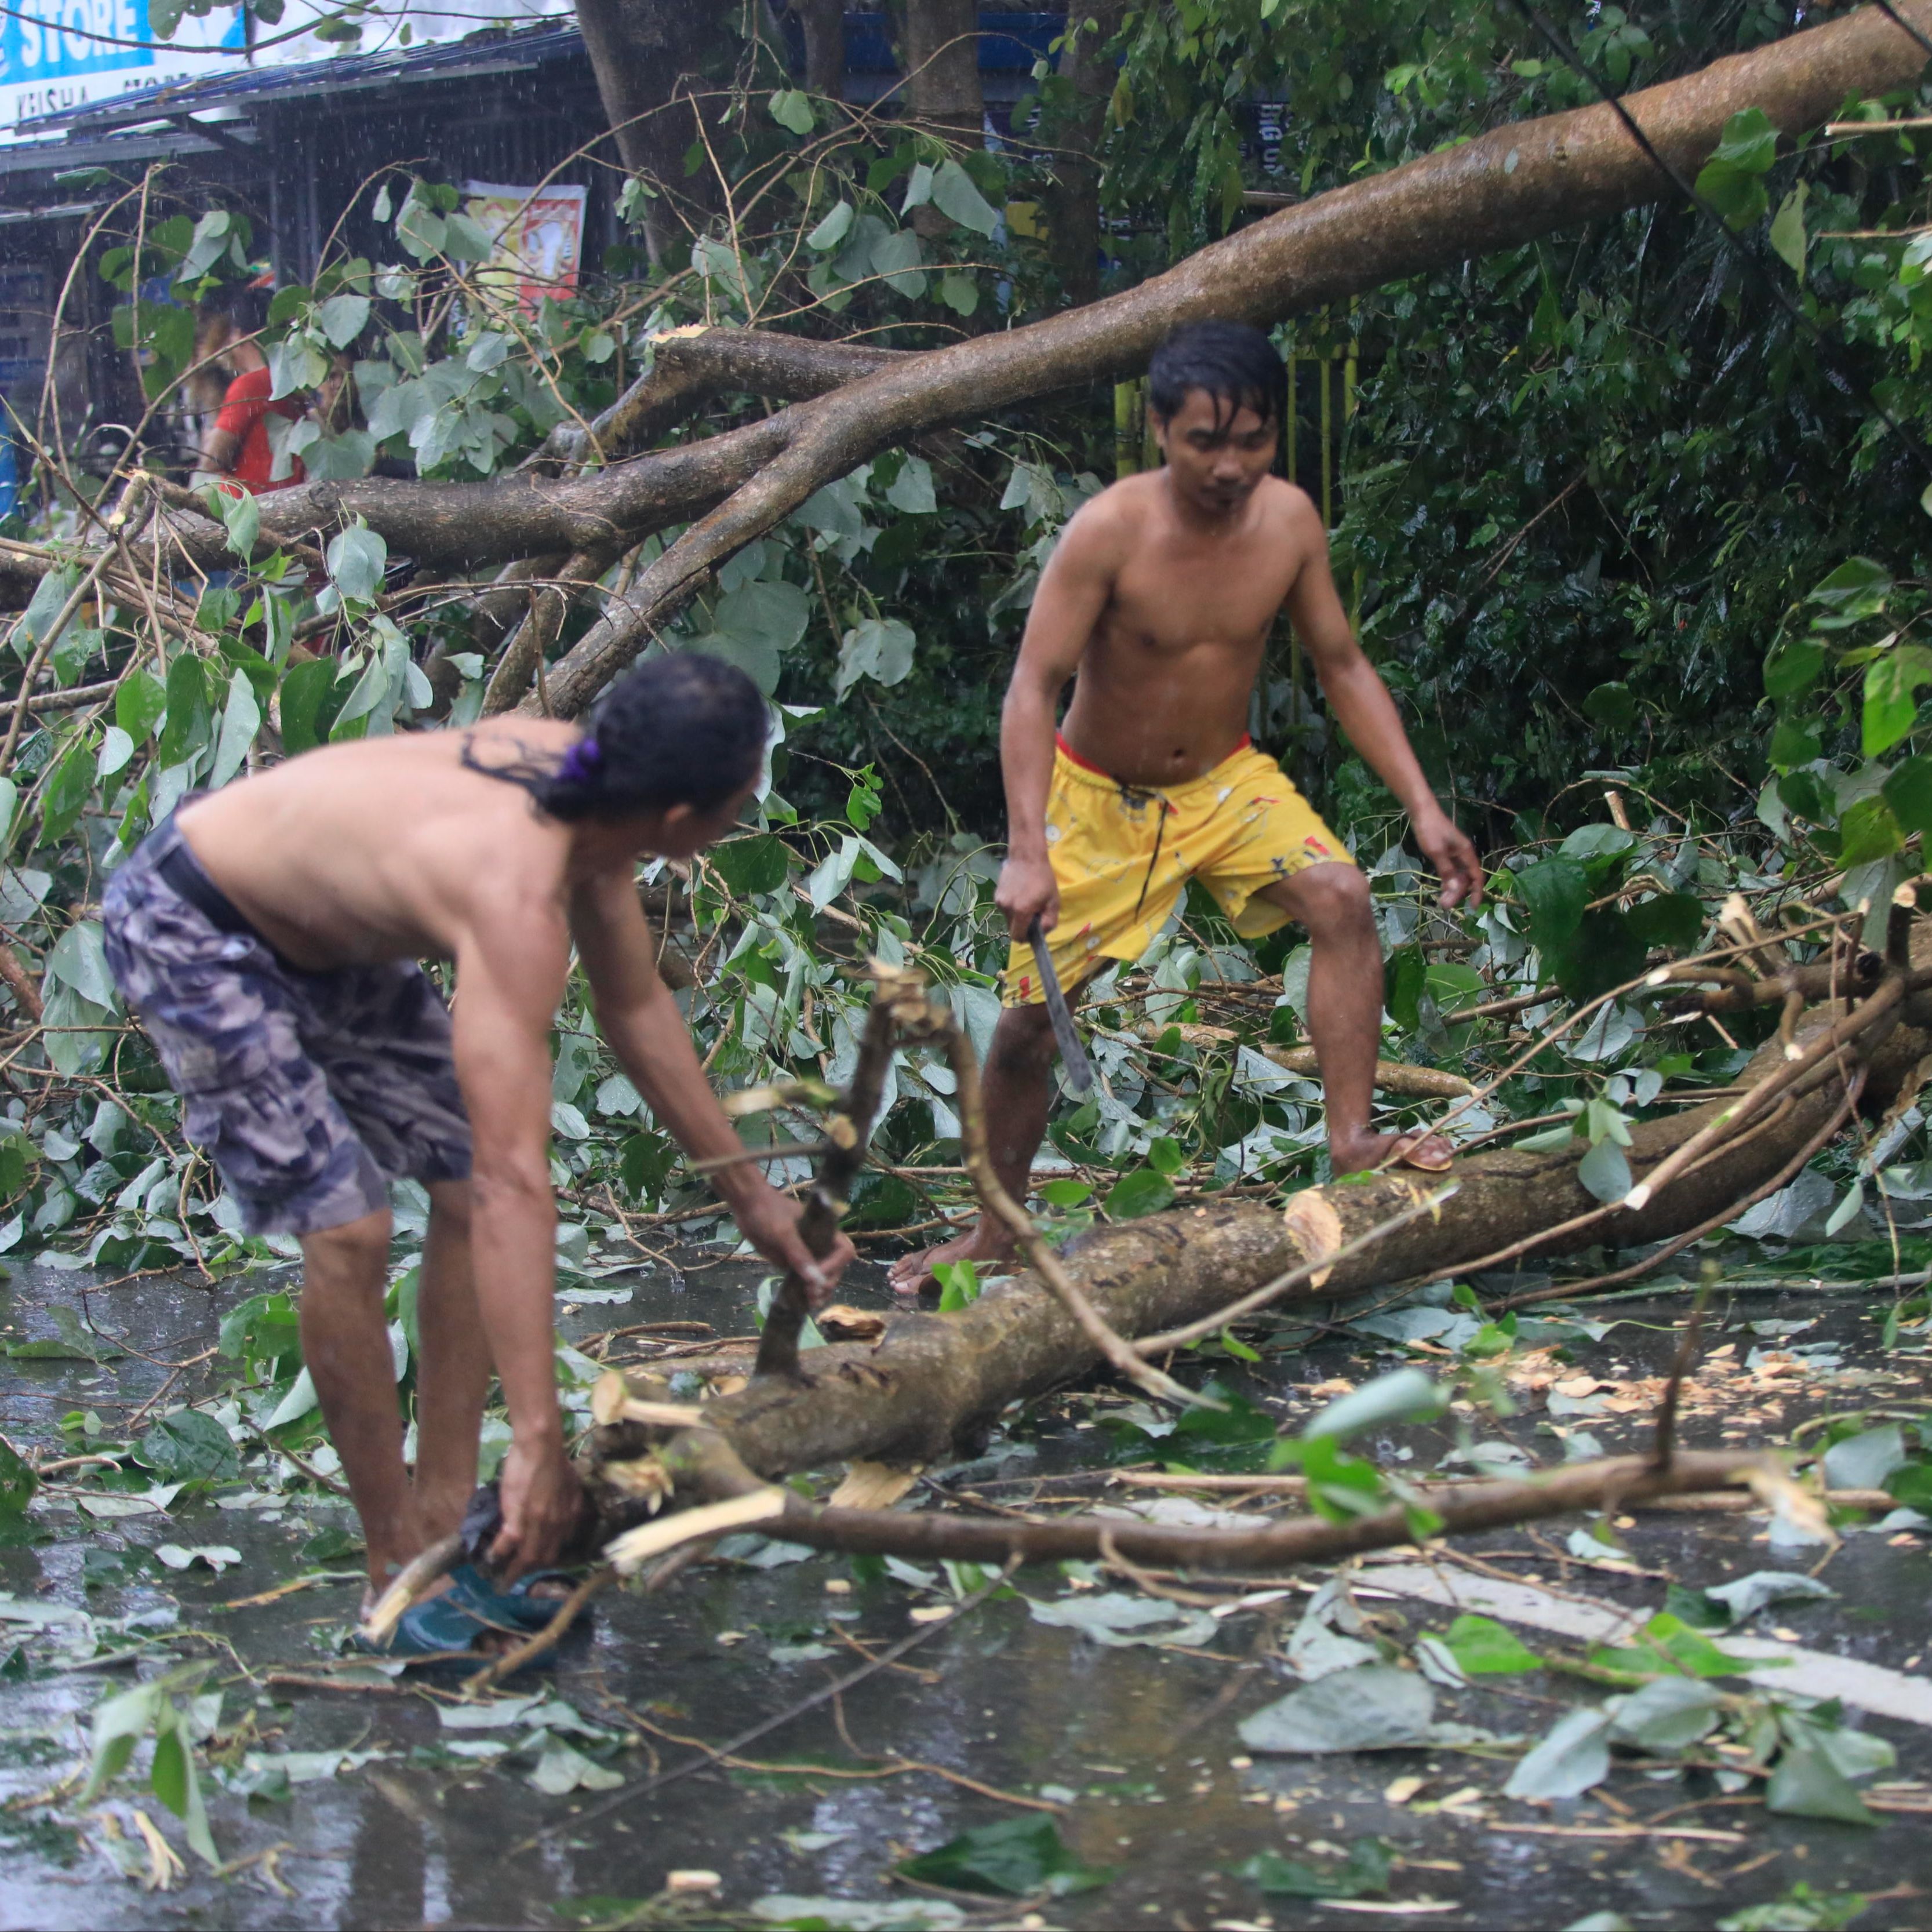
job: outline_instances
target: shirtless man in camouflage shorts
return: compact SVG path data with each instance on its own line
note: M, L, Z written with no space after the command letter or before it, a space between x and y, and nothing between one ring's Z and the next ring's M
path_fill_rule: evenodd
M602 1036L663 1125L695 1159L736 1154L742 1146L706 1084L682 1016L658 976L634 878L642 854L687 858L731 828L761 771L769 713L752 681L718 660L685 652L652 661L614 685L583 730L558 720L497 719L465 730L382 737L320 749L181 806L118 868L105 898L108 961L185 1102L185 1129L218 1168L249 1233L287 1232L302 1242L303 1352L365 1532L370 1588L458 1524L476 1480L479 1426L494 1365L514 1430L500 1480L503 1526L490 1556L514 1580L552 1560L577 1521L583 1498L565 1454L553 1358L555 1208L549 1165L552 1026L575 952L588 979ZM383 1306L391 1232L387 1182L400 1175L422 1180L433 1204L421 1271L416 1465L406 1472ZM463 1648L491 1629L541 1628L551 1608L470 1571L404 1620L395 1648L404 1655ZM798 1270L821 1299L851 1251L814 1262L796 1227L800 1210L746 1166L718 1169L713 1182L746 1238L778 1268ZM455 962L454 1019L419 964L424 957Z

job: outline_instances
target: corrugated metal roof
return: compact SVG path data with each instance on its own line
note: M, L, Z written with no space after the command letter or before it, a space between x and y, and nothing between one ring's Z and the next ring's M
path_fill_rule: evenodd
M300 64L256 68L120 94L106 100L23 121L23 132L97 134L221 107L248 109L277 102L431 82L532 70L554 60L582 56L582 40L574 22L508 32L492 30L452 43L366 55L346 53Z

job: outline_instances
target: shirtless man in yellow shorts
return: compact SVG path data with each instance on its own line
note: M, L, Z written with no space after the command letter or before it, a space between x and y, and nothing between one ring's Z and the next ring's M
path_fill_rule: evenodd
M1148 378L1150 415L1166 466L1108 488L1071 520L1041 579L1004 706L1001 745L1010 842L996 898L1016 940L984 1085L994 1160L1008 1192L1021 1199L1047 1121L1054 1042L1025 935L1037 916L1068 993L1108 961L1137 959L1166 921L1190 878L1199 878L1241 934L1254 938L1298 920L1312 941L1308 1022L1323 1075L1331 1165L1338 1174L1400 1162L1434 1172L1450 1165L1450 1148L1434 1133L1377 1136L1368 1126L1384 977L1367 883L1342 845L1244 728L1274 616L1284 606L1310 653L1333 716L1406 810L1416 841L1442 880L1441 903L1480 902L1481 873L1475 850L1431 794L1386 688L1358 646L1335 589L1322 518L1306 493L1270 474L1287 396L1282 362L1264 334L1244 325L1208 321L1179 329L1154 356ZM892 1286L904 1294L924 1288L939 1261L1004 1261L1012 1246L999 1225L984 1216L970 1232L897 1264ZM1078 674L1075 694L1056 742L1055 712L1065 686Z

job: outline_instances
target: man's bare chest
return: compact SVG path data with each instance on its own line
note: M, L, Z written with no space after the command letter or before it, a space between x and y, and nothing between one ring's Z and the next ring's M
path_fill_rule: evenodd
M1283 556L1280 544L1231 546L1225 554L1178 553L1160 546L1133 560L1118 574L1106 614L1106 628L1117 639L1164 651L1184 651L1204 644L1246 645L1264 638L1294 583L1296 560Z

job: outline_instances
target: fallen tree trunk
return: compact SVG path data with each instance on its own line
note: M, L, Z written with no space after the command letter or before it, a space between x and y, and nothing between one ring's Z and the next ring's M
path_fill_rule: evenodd
M760 422L571 478L544 477L545 461L488 482L444 483L372 478L309 482L277 494L271 532L322 538L362 518L400 555L460 569L629 545L670 525L699 518L548 675L548 695L560 715L575 716L724 558L788 515L822 484L922 431L1086 382L1134 373L1176 323L1210 314L1271 321L1660 197L1674 191L1606 104L1516 123L1340 188L1252 224L1130 291L1014 329L890 360L848 381L878 350L718 332L690 338L619 404L595 439L606 453L674 416L698 395L741 388L808 397ZM1918 42L1876 9L1861 8L1844 20L1807 30L1629 97L1627 105L1667 163L1694 174L1735 112L1755 105L1787 135L1813 128L1850 99L1913 81L1924 62ZM219 526L190 518L176 538L208 568L229 562ZM591 454L580 431L545 452L548 466ZM1932 0L1899 0L1907 17L1932 28Z
M547 682L552 706L573 716L626 664L720 562L794 511L819 488L920 430L1094 380L1135 373L1176 324L1214 316L1271 322L1456 261L1528 242L1559 227L1609 214L1674 191L1670 180L1637 144L1611 105L1601 104L1502 127L1283 211L1204 249L1136 289L1028 326L928 352L772 418L786 426L784 448L726 502L686 531L554 668ZM1684 176L1696 174L1735 112L1756 106L1787 136L1815 127L1850 98L1908 84L1926 64L1923 46L1880 11L1862 9L1846 19L1714 63L1696 74L1630 94L1624 105L1662 160ZM1922 29L1932 23L1932 4L1899 2Z
M1328 1271L1324 1258L1426 1196L1422 1178L1394 1173L1298 1192L1286 1208L1221 1202L1154 1216L1088 1234L1064 1252L1064 1270L1107 1326L1124 1337L1148 1336L1210 1316L1275 1276L1316 1266L1293 1297L1304 1300L1461 1272L1514 1246L1554 1256L1604 1240L1629 1246L1670 1238L1735 1212L1756 1189L1777 1180L1831 1131L1861 1082L1867 1103L1886 1103L1932 1048L1932 1033L1904 1022L1884 1028L1882 1010L1871 1022L1867 1059L1832 1053L1810 1090L1792 1091L1636 1212L1600 1204L1576 1178L1584 1146L1534 1153L1500 1148L1456 1162L1457 1192L1434 1216L1418 1216ZM706 1432L722 1436L747 1469L763 1479L855 1460L926 1465L976 1452L1004 1408L1090 1372L1100 1354L1058 1298L1030 1274L987 1283L976 1302L952 1314L895 1312L876 1345L832 1344L801 1358L800 1380L758 1382L704 1407ZM1639 1179L1744 1102L1730 1098L1636 1128L1628 1158ZM662 1432L622 1424L597 1435L594 1457L601 1463L648 1454ZM1762 1088L1798 1071L1776 1039L1756 1054L1738 1084ZM1847 1017L1832 1006L1815 1008L1799 1042L1815 1050ZM1921 968L1932 964L1930 934L1916 949Z

